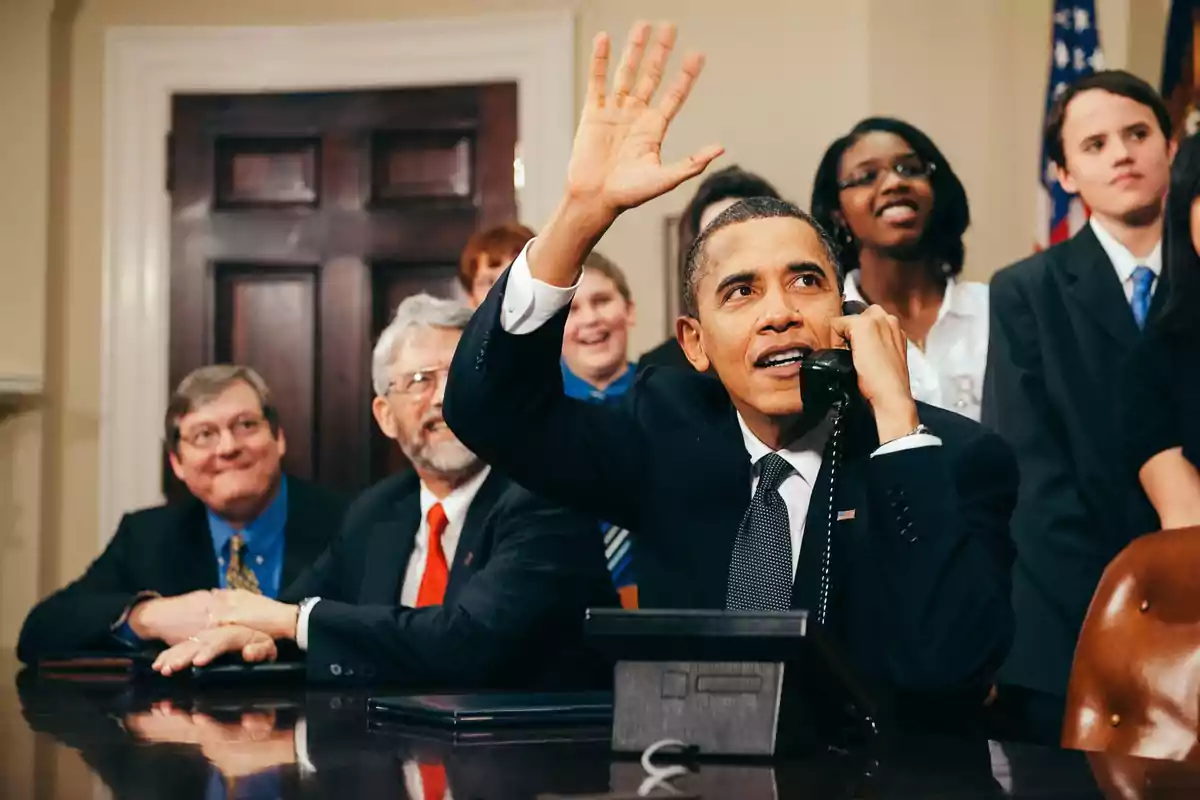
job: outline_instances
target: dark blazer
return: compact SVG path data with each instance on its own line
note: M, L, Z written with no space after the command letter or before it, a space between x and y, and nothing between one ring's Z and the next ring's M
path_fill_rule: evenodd
M681 346L676 338L670 338L642 354L637 363L637 368L639 372L651 366L667 366L690 370L694 369L684 354Z
M1118 399L1122 364L1141 336L1112 264L1089 225L1073 238L998 272L991 281L990 339L981 420L1001 434L1015 449L1021 474L1020 493L1011 528L1018 552L1013 577L1013 600L1017 623L1014 645L1000 676L1004 682L1065 696L1077 636L1092 595L1106 564L1134 538L1155 528L1154 513L1124 461ZM1150 312L1157 316L1168 294L1164 275L1157 287Z
M18 643L18 658L31 664L43 655L85 650L120 650L126 647L113 637L112 628L140 592L151 591L167 597L219 587L219 571L204 506L199 500L191 499L180 503L155 507L126 514L107 547L80 578L36 604L25 620ZM286 587L319 557L339 529L348 503L341 495L314 484L288 476L288 503L281 587Z
M282 600L295 603L306 597L322 597L309 616L307 661L310 680L391 682L438 688L459 688L589 685L612 675L605 665L583 653L579 642L586 607L617 605L594 521L549 504L516 486L493 470L482 485L467 512L442 606L413 609L399 605L401 586L420 522L420 483L415 473L392 476L364 493L354 504L336 541L303 578L285 591Z
M647 369L619 404L589 405L563 397L558 359L566 309L534 333L516 336L502 330L499 314L507 273L472 319L454 356L444 410L449 425L468 446L530 489L638 532L639 598L642 607L725 609L727 577L736 534L751 497L751 466L729 395L715 378L679 369ZM830 629L862 676L899 689L971 692L976 700L1009 648L1012 624L1008 580L1011 562L1008 523L1018 481L1011 452L997 436L962 416L920 404L920 418L942 438L943 445L869 458L877 445L874 421L860 408L847 422L843 463L837 481L836 511L855 510L854 518L836 522ZM821 557L830 511L828 498L832 459L826 457L812 497L793 595L793 607L814 609Z

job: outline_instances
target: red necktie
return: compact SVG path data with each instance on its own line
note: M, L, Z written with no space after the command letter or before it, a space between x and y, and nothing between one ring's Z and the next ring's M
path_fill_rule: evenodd
M424 572L419 589L416 606L419 607L442 604L448 580L448 566L442 546L442 537L448 523L443 507L438 502L427 513L428 535L427 555Z
M443 765L423 764L418 765L423 790L424 800L443 800L446 793L447 776ZM440 505L435 507L440 509Z

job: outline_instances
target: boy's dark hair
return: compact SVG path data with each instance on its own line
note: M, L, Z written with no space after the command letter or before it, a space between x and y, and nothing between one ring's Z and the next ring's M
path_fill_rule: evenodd
M1044 136L1044 147L1046 155L1060 168L1066 169L1064 143L1062 137L1062 130L1066 112L1071 101L1082 92L1097 89L1128 98L1148 108L1153 112L1166 139L1170 140L1173 128L1169 110L1158 92L1144 80L1124 70L1106 70L1083 77L1070 85L1054 100L1047 114Z

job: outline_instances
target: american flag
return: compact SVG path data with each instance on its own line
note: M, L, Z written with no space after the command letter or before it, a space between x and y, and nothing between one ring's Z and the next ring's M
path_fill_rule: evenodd
M1094 0L1056 0L1052 20L1052 44L1046 106L1047 115L1059 94L1075 81L1104 67L1097 26ZM1058 184L1054 166L1043 144L1038 195L1037 246L1039 250L1070 238L1087 221L1087 211L1080 199L1070 195Z

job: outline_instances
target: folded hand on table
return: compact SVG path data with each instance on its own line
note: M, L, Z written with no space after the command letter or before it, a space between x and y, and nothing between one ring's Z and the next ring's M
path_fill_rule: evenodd
M245 662L274 661L278 655L274 640L266 634L241 625L227 625L204 630L160 653L153 665L153 669L167 676L191 666L205 666L221 655L229 653L239 653Z

